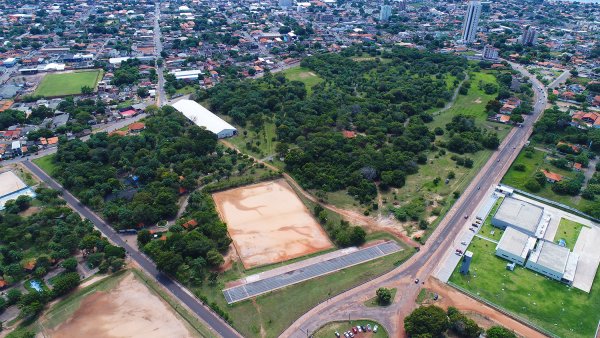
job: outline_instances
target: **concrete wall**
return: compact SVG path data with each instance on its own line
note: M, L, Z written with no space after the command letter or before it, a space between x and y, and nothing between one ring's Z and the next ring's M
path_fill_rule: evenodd
M558 281L562 280L563 273L552 270L538 264L531 261L528 261L525 267L532 270L537 272L543 275Z
M501 249L499 249L495 251L496 256L497 256L523 266L525 263L525 259L519 256L514 255Z

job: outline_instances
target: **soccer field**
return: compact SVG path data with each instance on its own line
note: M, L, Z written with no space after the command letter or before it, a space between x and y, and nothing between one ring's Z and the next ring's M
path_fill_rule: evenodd
M46 75L36 89L34 95L38 96L51 97L81 94L81 88L84 86L88 86L94 89L98 82L102 77L103 70L94 70L92 71L84 71L67 73L51 74Z

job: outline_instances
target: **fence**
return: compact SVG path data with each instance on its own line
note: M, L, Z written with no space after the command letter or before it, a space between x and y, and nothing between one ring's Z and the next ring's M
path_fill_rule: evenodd
M473 293L451 282L446 283L462 293L476 300L489 306L507 316L535 330L549 337L558 338L559 336L544 329L520 317L515 315L496 304L484 299Z
M570 212L587 219L591 220L595 222L600 223L600 219L595 218L572 207L541 197L521 190L512 187L506 186L512 189L519 194L523 195L536 200L552 205L556 207Z

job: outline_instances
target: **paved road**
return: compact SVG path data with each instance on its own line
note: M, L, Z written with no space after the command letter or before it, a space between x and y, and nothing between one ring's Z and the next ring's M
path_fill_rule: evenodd
M485 196L488 187L498 184L503 175L508 169L533 131L533 125L547 105L547 101L544 86L519 65L510 64L517 70L531 79L534 84L534 113L526 119L522 127L513 129L504 140L501 145L467 188L433 233L421 250L405 263L390 273L335 297L325 303L320 304L300 318L283 333L281 337L304 337L309 332L313 332L324 323L335 320L346 320L350 318L372 318L382 323L394 338L403 334L402 319L410 313L415 305L415 299L422 285L413 283L416 277L425 282L432 274L447 252L446 248L452 243L465 225L465 216L470 219L478 204ZM398 288L403 291L398 293L394 302L389 308L367 308L361 303L365 300L374 296L374 290L381 286Z
M133 260L168 290L177 298L195 313L220 336L228 338L231 337L241 337L237 332L223 321L223 320L202 304L182 286L167 276L158 271L154 263L148 258L134 249L117 234L110 226L94 213L84 206L71 194L67 191L63 189L61 185L49 176L33 163L25 160L24 164L28 169L51 187L62 192L62 196L67 203L76 211L81 215L93 222L96 227L110 240L117 245L125 248L129 257Z
M161 53L163 49L162 44L161 38L160 21L160 2L155 2L155 18L153 31L154 35L155 52L156 60L157 60L161 57ZM166 94L164 89L165 85L164 74L163 75L164 68L164 64L157 67L158 85L156 94L157 104L159 107L165 105L167 102Z

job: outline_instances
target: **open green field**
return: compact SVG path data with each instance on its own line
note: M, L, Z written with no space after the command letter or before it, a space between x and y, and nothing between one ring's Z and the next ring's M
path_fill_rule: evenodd
M600 316L600 270L598 270L595 282L589 294L538 274L518 265L513 272L506 270L507 261L495 256L495 244L480 238L475 237L467 249L474 252L469 275L463 276L458 271L459 263L449 281L455 284L561 337L593 337Z
M244 153L251 155L259 159L262 159L266 157L275 155L276 137L276 128L274 122L265 122L262 128L258 130L251 126L242 127L237 125L238 131L238 135L227 139L227 141L233 144L238 149ZM225 119L228 120L228 117L220 116Z
M304 83L309 96L312 92L312 87L322 82L324 80L311 70L307 68L301 67L294 67L286 70L282 72L288 80L293 81L299 81Z
M192 290L198 295L205 296L210 303L215 302L218 306L227 311L232 319L234 327L245 337L259 337L263 331L265 337L276 337L295 320L312 307L343 291L360 284L367 280L393 269L413 254L414 250L407 248L401 252L345 269L335 273L317 278L266 294L259 296L254 300L248 300L233 304L228 306L221 291L227 282L239 279L250 273L257 273L253 270L246 273L234 268L227 271L218 279L217 284L213 286L207 284Z
M101 79L103 74L103 70L95 70L93 71L83 71L55 74L47 74L40 83L34 93L35 96L51 97L73 95L81 94L81 88L84 86L95 88L97 84Z
M46 173L51 176L52 176L53 173L55 169L55 164L53 163L53 159L55 155L56 154L51 154L35 159L31 160L38 166Z
M360 320L355 320L338 322L334 322L326 324L313 333L313 338L330 338L335 337L334 333L337 331L342 337L344 332L351 330L351 328L357 325L365 326L369 323L373 328L376 324L378 327L378 333L369 333L369 335L363 333L358 335L369 337L385 338L389 337L388 333L382 325L374 321L365 319L363 320L358 319Z
M566 178L574 178L575 172L558 168L545 159L547 153L533 148L532 146L522 150L513 163L504 177L501 182L512 187L526 191L530 191L525 188L525 184L529 178L533 177L535 173L543 169L559 174ZM545 198L577 208L580 208L580 200L574 199L573 196L556 194L551 188L552 183L546 183L539 192L531 192ZM515 170L516 164L522 164L526 167L524 171Z
M585 225L574 221L563 218L561 218L557 231L554 238L554 242L558 242L560 239L564 239L566 241L566 245L569 249L573 250L579 236L581 230Z

